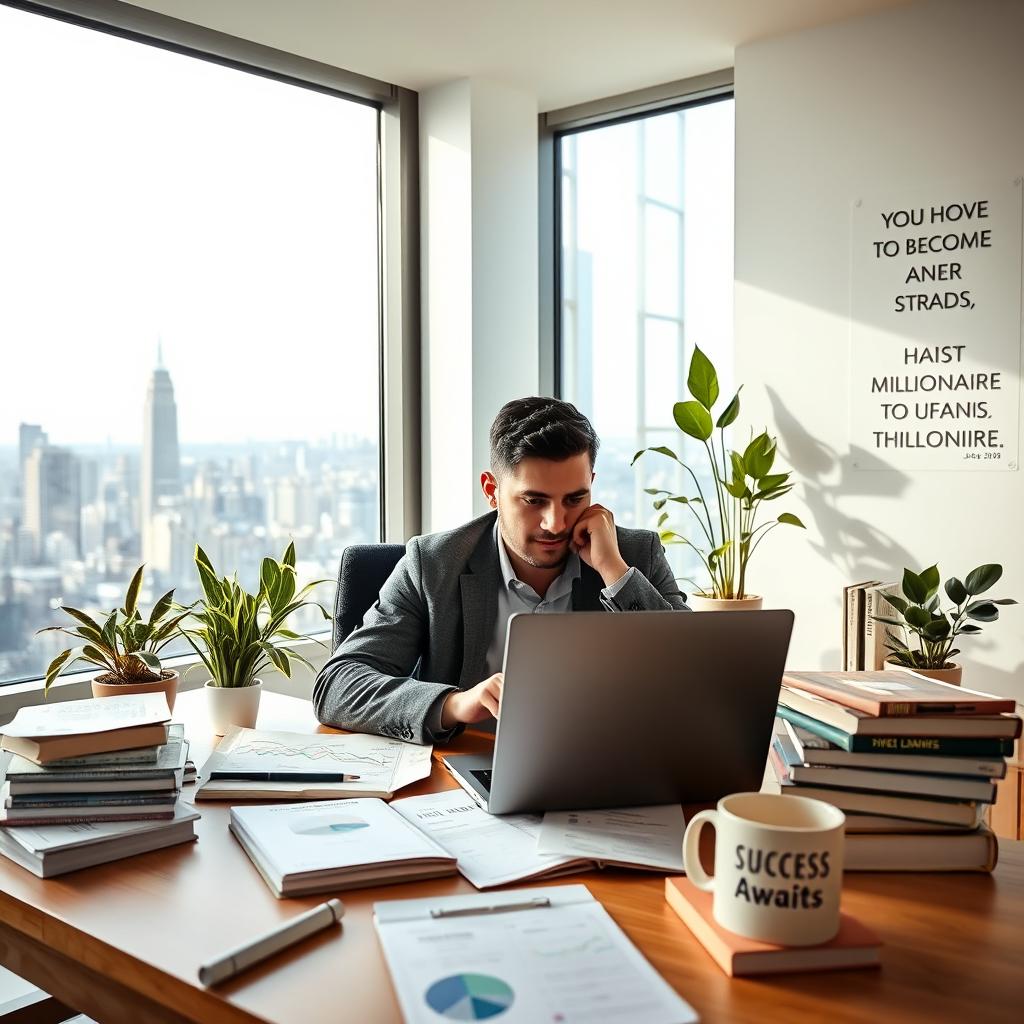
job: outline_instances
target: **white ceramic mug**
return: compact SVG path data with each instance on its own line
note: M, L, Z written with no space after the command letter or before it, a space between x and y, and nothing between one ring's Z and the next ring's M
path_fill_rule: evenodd
M809 798L756 793L738 793L721 798L716 809L699 812L687 825L683 846L685 870L691 882L702 890L713 892L713 917L723 928L745 937L775 944L801 946L827 942L837 934L840 921L840 898L843 868L844 813L830 804ZM715 876L706 874L699 859L700 832L707 823L716 828Z

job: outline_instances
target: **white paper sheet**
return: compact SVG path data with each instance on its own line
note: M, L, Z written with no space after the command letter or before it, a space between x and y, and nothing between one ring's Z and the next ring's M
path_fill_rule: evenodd
M536 1024L540 1022L585 1022L593 1024L688 1024L697 1020L695 1012L651 967L584 885L512 890L506 893L375 903L375 921L406 1024L434 1024L441 1020L501 1020L503 1024ZM495 913L492 908L505 904L521 905L534 899L551 904ZM431 916L456 910L459 916Z
M170 717L165 696L161 692L132 695L84 699L57 703L35 705L19 709L12 721L0 731L11 737L29 737L60 736L102 732L111 730L167 722Z
M570 869L578 858L538 853L537 838L540 827L540 816L523 814L496 816L486 814L461 788L447 791L393 801L392 807L457 859L459 870L474 886L481 889L535 877L561 868ZM586 870L590 863L580 863L579 870Z
M680 805L659 805L635 808L549 812L544 815L538 838L538 852L542 854L584 857L600 862L616 863L676 872L683 872L682 843L686 821Z

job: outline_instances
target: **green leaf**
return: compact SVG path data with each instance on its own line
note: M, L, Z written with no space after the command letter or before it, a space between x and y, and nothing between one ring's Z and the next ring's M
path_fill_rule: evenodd
M1005 599L992 599L992 603L998 605L1004 606L1011 605L1015 605L1019 602L1013 599L1007 598Z
M264 644L263 648L277 669L285 676L290 678L291 674L291 669L289 661L285 654L280 650L270 644Z
M156 654L146 651L136 651L135 656L145 664L150 669L154 672L159 673L163 670L160 659Z
M163 618L171 609L173 605L173 600L174 590L172 589L160 597L153 607L149 620L151 626L157 626Z
M905 615L905 619L910 625L922 630L932 621L931 615L924 609L916 606L910 606Z
M908 604L904 598L894 594L885 594L883 599L886 601L902 614L906 611Z
M735 451L730 451L729 454L733 472L734 478L741 481L745 480L746 474L746 468L741 454Z
M668 499L663 497L655 500L652 504L654 510L659 510L663 508L666 503Z
M696 497L672 496L667 500L682 504L703 504L702 498Z
M673 410L673 417L678 427L686 434L698 440L705 441L710 437L713 431L713 425L710 414L699 402L693 401L675 403Z
M116 647L116 634L117 612L115 608L110 614L102 628L102 635L105 646L112 650Z
M998 564L985 564L971 571L963 583L971 596L980 594L991 588L1002 576L1002 566Z
M935 641L944 640L949 636L951 627L949 622L944 618L934 619L925 626L923 630L924 635L928 640Z
M763 433L752 439L743 453L743 460L749 475L759 480L769 474L775 457L776 447L774 442L766 432Z
M296 564L296 554L294 544L294 542L290 542L286 549L281 561L283 565L288 566L294 569Z
M910 570L905 568L902 583L902 590L909 600L919 605L925 603L928 598L928 589L921 577Z
M794 488L792 484L787 486L766 491L759 491L754 496L755 500L773 501L787 494Z
M965 634L976 634L982 632L982 627L970 623L966 623L959 627L958 632Z
M126 594L124 608L125 615L130 618L135 613L137 606L139 593L142 585L144 570L145 566L143 565L137 569L130 582Z
M734 478L726 482L724 486L728 493L735 498L740 499L744 497L748 490L745 482L742 478L738 479Z
M657 523L657 528L660 528L669 517L669 513L663 512L659 517Z
M924 570L921 574L920 578L926 587L928 592L928 598L930 599L932 594L936 593L940 585L940 575L937 565L932 565Z
M678 455L671 449L665 446L655 446L639 450L633 457L630 464L632 465L644 454L649 451L663 455L679 463Z
M999 611L994 602L982 600L973 602L966 607L966 615L973 620L985 622L995 621L999 616Z
M84 612L69 606L61 606L61 610L84 625L94 629L98 634L102 628L96 620Z
M699 347L695 347L688 372L687 385L689 392L703 407L709 413L719 395L719 386L716 372L714 366Z
M957 577L952 577L945 582L944 589L949 599L958 606L962 604L968 599L969 595L963 583Z
M783 513L776 519L779 523L796 526L800 528L806 528L799 518L795 515L791 513Z
M716 428L723 429L732 424L738 416L740 407L739 398L739 394L742 389L742 385L719 417L716 423Z
M644 493L651 495L669 495L672 493L667 490L655 488L645 488Z
M763 477L757 480L759 490L764 491L769 491L782 486L787 482L791 474L787 471L786 473L770 474Z
M73 655L81 656L81 648L65 650L56 656L47 668L44 685L44 697L50 686L60 674L69 662Z

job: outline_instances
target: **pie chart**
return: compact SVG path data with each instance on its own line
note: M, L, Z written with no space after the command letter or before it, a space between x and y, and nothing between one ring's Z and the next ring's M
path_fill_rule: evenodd
M428 1006L443 1017L455 1021L480 1021L497 1017L506 1012L514 1001L514 991L508 984L496 977L478 974L458 974L439 979L427 989L425 996Z

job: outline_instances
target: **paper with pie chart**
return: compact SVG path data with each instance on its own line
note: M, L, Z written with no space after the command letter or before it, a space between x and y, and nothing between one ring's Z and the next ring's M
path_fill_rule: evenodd
M534 1024L582 1022L598 1024L690 1024L698 1019L692 1008L660 977L583 884L375 903L376 925L406 1024L443 1024L447 1021L494 1021L498 1024Z
M196 793L198 799L247 799L274 798L310 799L351 796L388 798L401 788L428 776L431 768L431 747L368 734L341 735L329 733L306 734L233 728L225 736L202 768L200 785ZM358 775L358 780L340 783L323 781L281 782L224 779L210 780L210 771L285 773L290 772Z

